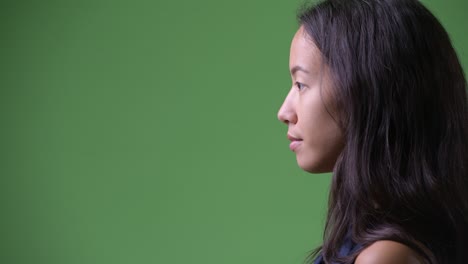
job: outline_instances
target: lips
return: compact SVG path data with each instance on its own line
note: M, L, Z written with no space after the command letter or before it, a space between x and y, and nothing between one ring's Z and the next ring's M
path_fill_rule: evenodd
M289 134L287 134L287 138L291 141L302 141L302 139L294 137Z
M292 136L289 134L288 133L287 137L291 142L289 146L292 151L294 151L301 145L302 141L302 139Z

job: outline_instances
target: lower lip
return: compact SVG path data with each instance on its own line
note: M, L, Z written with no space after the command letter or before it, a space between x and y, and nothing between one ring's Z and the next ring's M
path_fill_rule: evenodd
M289 146L292 151L296 150L300 145L302 142L302 140L299 141L299 140L295 141L292 141Z

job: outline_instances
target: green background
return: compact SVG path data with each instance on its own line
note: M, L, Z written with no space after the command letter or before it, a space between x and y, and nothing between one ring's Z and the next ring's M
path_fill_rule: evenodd
M29 263L67 264L100 263L301 263L309 250L320 245L330 174L312 175L299 170L286 138L287 127L277 120L277 112L291 85L288 71L290 42L296 30L295 11L301 1L213 1L121 1L89 0L85 1L2 1L0 8L1 57L1 144L2 148L0 194L1 216L0 239L0 263L18 264ZM423 1L439 18L449 33L466 70L468 61L467 1Z

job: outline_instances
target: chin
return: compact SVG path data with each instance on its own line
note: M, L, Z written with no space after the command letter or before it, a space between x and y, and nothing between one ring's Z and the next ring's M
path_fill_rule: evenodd
M334 164L326 163L328 162L320 162L309 159L305 161L301 160L298 156L297 160L298 166L303 170L310 173L325 173L332 172L333 170Z
M324 168L315 166L315 167L310 166L306 167L300 166L301 168L302 169L307 172L316 174L321 173L328 173L333 171L333 168Z

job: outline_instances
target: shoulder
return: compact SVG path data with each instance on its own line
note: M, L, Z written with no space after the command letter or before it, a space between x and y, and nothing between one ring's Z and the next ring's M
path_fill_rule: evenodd
M392 264L396 263L403 264L421 264L425 263L421 256L409 247L401 243L389 240L381 240L373 243L360 252L355 261L355 264Z

